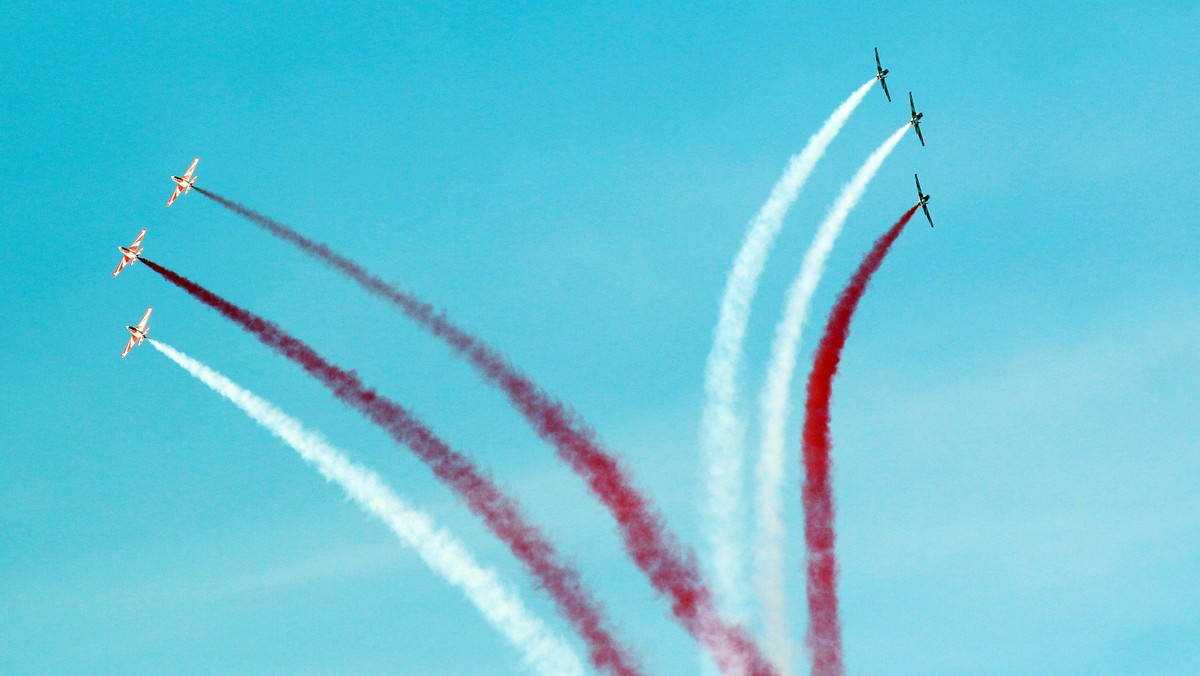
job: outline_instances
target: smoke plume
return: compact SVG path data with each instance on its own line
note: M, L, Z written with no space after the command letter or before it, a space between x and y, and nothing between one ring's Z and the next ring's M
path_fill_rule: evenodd
M350 460L345 453L329 444L322 435L309 429L270 403L202 363L159 341L147 339L150 345L237 407L273 435L286 443L328 480L339 485L363 511L379 519L405 544L414 550L432 571L460 590L492 626L522 655L524 664L533 671L548 676L586 673L574 651L539 618L532 614L513 588L501 581L495 570L480 565L463 542L449 531L436 525L431 516L408 505L374 472Z
M410 293L399 290L345 256L320 243L306 237L287 226L218 194L195 188L204 195L351 278L369 292L387 301L423 328L446 343L459 356L466 360L485 381L501 389L540 437L554 446L560 458L585 480L593 494L602 501L617 522L626 549L638 567L646 574L655 590L669 598L672 613L725 671L742 670L755 674L767 674L773 671L745 629L726 622L719 616L693 554L669 530L649 499L636 487L621 462L603 447L596 432L574 411L535 384L530 378L511 364L503 354L449 320L444 313Z
M740 622L746 619L745 527L744 486L744 440L745 424L738 412L738 377L746 328L759 279L774 241L788 212L820 159L875 82L873 78L861 86L835 110L799 153L793 156L765 202L754 217L728 276L705 372L706 401L701 424L701 440L705 473L705 509L716 587L722 608ZM768 644L768 651L778 667L786 668Z
M841 676L844 672L840 623L836 583L837 571L835 540L829 407L833 379L836 375L842 350L848 337L851 320L873 274L878 270L891 247L915 212L914 205L886 233L877 240L837 299L814 357L814 364L808 380L806 410L802 439L804 478L802 489L807 557L807 596L809 615L807 642L812 654L814 676Z
M454 450L408 410L363 384L354 372L345 370L327 361L312 348L271 322L230 302L190 280L144 257L145 264L166 279L257 337L261 342L299 365L328 388L336 397L357 410L386 432L398 443L408 447L481 518L538 580L587 644L591 661L599 668L615 674L636 674L640 668L630 652L615 639L599 604L584 587L577 571L566 563L542 533L525 519L515 501L503 493L493 480L465 456Z
M769 650L777 664L790 665L792 651L787 608L785 551L786 529L783 518L783 498L786 429L791 407L790 400L791 387L803 325L809 312L812 297L824 271L827 260L847 218L890 153L904 136L909 125L905 124L874 151L844 187L825 218L819 226L798 273L788 291L785 311L776 328L764 385L760 397L761 452L756 470L756 504L758 517L756 535L756 582L764 613L763 617Z

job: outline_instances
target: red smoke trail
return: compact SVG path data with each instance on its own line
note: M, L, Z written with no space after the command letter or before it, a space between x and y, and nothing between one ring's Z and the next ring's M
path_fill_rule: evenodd
M584 479L617 520L627 550L658 592L670 598L673 613L696 639L707 648L724 672L742 670L752 674L770 674L774 671L744 628L726 623L716 613L711 594L700 573L694 554L669 532L657 511L636 487L618 460L602 448L595 431L574 412L543 390L508 361L504 355L450 321L443 312L411 294L399 290L346 257L276 221L228 199L197 187L199 192L351 278L368 291L388 301L467 360L485 380L501 388L542 439L552 444L566 463Z
M146 265L180 288L253 334L264 344L295 362L320 381L340 399L362 413L399 443L410 448L432 469L436 476L452 488L525 565L545 588L587 643L592 664L603 670L624 676L640 673L640 667L629 651L618 643L609 630L601 607L584 587L577 571L564 562L544 535L534 526L526 522L516 503L470 460L453 449L408 410L364 385L353 371L347 371L327 361L308 345L288 334L277 325L242 308L178 274L142 257Z
M837 567L835 551L834 510L831 481L829 414L831 387L849 331L851 320L872 276L880 267L890 248L918 208L914 206L905 213L895 225L876 241L838 298L814 357L814 365L808 380L806 411L802 441L805 478L802 491L807 553L807 585L809 620L807 641L812 654L814 676L839 676L844 673L840 622L836 587Z

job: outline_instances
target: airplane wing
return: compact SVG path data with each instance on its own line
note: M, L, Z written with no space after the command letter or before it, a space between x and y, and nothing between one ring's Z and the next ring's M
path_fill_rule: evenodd
M913 116L917 115L916 114L915 105L913 101L913 98L911 90L909 93L910 105L910 109Z
M139 332L144 332L146 328L152 309L152 307L148 307L144 315L136 327Z
M182 188L177 185L175 188L173 193L167 201L166 206L170 206L182 192Z
M877 72L882 70L881 62L880 59L877 48L876 47L874 51L877 64Z
M928 209L926 204L921 206L927 219L932 227L934 227L934 225Z
M923 195L923 193L919 182L919 178L917 174L914 174L915 184L916 182L916 187L918 191L918 196L920 199Z
M127 265L127 260L123 255L121 260L116 268L112 274L113 277L116 277L123 269Z
M914 128L922 146L925 146L925 143L923 139L923 136L921 132L919 124L914 124Z
M141 243L146 232L146 228L143 228L138 235L130 247L131 250L136 250Z
M199 161L199 157L195 157L193 161L186 172L184 173L182 177L185 181L191 177Z
M125 358L128 353L134 346L136 342L135 338L131 337L124 348L121 354L121 358Z
M890 93L887 86L885 79L880 79L880 83L886 96L888 101L891 102Z

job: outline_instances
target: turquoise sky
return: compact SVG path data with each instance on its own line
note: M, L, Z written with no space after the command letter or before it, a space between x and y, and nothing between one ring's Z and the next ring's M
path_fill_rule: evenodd
M2 392L0 396L0 673L361 673L468 674L516 672L517 656L464 600L278 441L146 346L119 360L128 325L153 304L153 335L214 367L318 429L464 538L561 631L568 629L506 551L411 457L293 366L139 265L111 279L122 246L146 226L146 255L267 316L414 410L510 489L577 564L653 674L695 673L695 648L624 554L608 516L493 389L387 306L195 193L164 209L172 175L199 154L198 183L320 238L451 312L591 420L689 543L700 544L698 434L703 369L724 277L748 222L787 162L836 105L874 72L872 47L880 47L896 103L873 91L831 148L790 216L764 276L747 343L746 399L754 400L787 283L840 184L908 114L902 96L914 90L928 147L906 138L878 175L835 250L815 303L818 324L869 243L915 201L911 175L920 171L938 229L913 221L862 302L834 392L833 429L847 665L851 674L1190 674L1200 663L1200 293L1198 207L1200 9L1193 3L753 3L410 4L366 3L332 9L276 3L121 3L54 6L16 1L1 7L0 214L8 235L0 253ZM792 581L796 637L804 636L800 575Z

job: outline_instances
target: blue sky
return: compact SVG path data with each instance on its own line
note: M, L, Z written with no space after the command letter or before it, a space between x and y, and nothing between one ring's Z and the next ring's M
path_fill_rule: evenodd
M849 221L815 303L820 319L870 241L914 201L911 173L921 172L939 228L916 226L901 239L860 309L835 390L833 425L847 665L851 674L1181 674L1200 664L1200 536L1200 283L1195 111L1200 105L1200 11L1191 3L1082 3L1035 9L977 3L755 3L499 5L370 4L334 9L267 3L47 7L14 1L2 9L0 214L10 236L0 252L4 313L0 496L0 673L508 673L517 658L461 598L277 441L148 348L118 360L127 325L154 304L154 335L220 370L323 432L463 536L559 628L566 629L509 556L419 464L284 360L138 266L111 280L119 246L147 227L147 255L272 318L413 409L511 489L582 570L653 673L694 673L696 652L622 552L608 517L498 395L396 313L197 194L164 209L172 175L199 153L198 184L244 202L340 249L447 309L592 420L687 541L701 543L697 430L702 372L722 282L747 223L788 160L837 103L870 75L878 45L896 94L914 90L929 145L900 144ZM754 396L787 282L838 187L907 114L876 91L860 107L802 194L769 263L750 328L745 392ZM793 585L799 638L802 587Z

